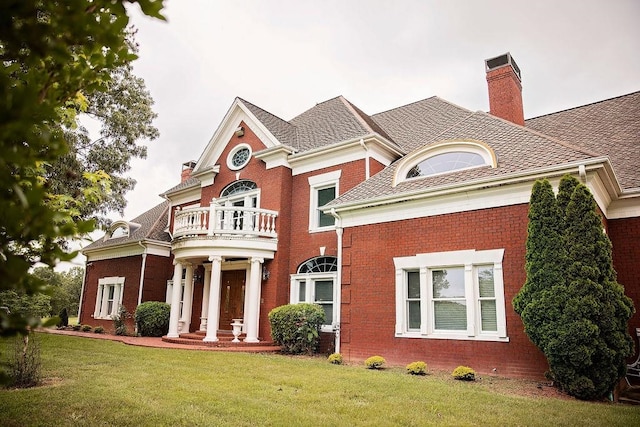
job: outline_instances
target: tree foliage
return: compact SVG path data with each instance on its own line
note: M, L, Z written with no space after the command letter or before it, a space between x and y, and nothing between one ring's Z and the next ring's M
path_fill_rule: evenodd
M84 182L76 193L55 192L47 169L69 153L70 145L66 139L66 130L76 127L77 112L88 109L88 96L108 90L114 71L129 64L136 56L127 40L127 27L129 20L125 3L135 2L78 0L70 1L10 0L0 3L0 56L3 66L0 71L0 211L0 289L32 294L41 290L43 283L27 273L38 261L52 267L60 260L70 260L74 255L65 253L63 241L93 230L94 222L84 220L88 205L99 205L111 184L105 171L83 172ZM0 311L0 336L27 331L28 322L26 318ZM161 18L162 0L137 0L144 14Z
M564 177L561 181L557 200L550 198L550 185L546 182L535 183L532 193L529 216L529 233L527 241L527 281L513 301L514 309L521 315L527 335L544 353L549 363L550 374L560 387L572 395L582 399L591 399L601 397L613 389L625 372L627 357L633 353L633 342L628 333L628 322L634 311L632 300L624 295L624 288L616 280L616 274L613 268L611 242L603 230L602 222L594 199L587 187L570 177Z

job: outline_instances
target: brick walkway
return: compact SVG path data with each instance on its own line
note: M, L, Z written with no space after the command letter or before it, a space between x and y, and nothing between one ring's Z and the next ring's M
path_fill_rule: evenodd
M103 339L114 341L118 341L128 345L159 348L166 348L190 350L217 351L234 352L257 353L278 352L281 348L277 346L257 346L253 347L247 346L240 346L236 347L226 346L217 347L209 345L182 344L163 341L161 337L142 337L120 336L108 334L99 334L91 332L87 332L63 330L44 328L39 328L38 331L46 333L81 337L95 339Z

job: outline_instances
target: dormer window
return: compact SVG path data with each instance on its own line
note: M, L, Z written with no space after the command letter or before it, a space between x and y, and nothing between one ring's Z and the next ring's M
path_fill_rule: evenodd
M110 238L113 239L123 237L128 237L129 235L129 230L128 226L124 225L121 225L114 229L111 233Z
M132 223L124 221L115 221L111 226L105 235L104 240L114 239L126 237L129 237L131 233L132 233L140 227L140 224Z
M406 180L438 175L469 169L487 166L493 167L497 166L495 154L487 145L479 141L448 141L425 147L406 156L397 167L394 185Z

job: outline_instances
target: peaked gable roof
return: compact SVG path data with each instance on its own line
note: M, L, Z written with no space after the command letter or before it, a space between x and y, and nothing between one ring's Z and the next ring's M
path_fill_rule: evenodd
M136 229L131 231L128 236L104 240L104 236L82 249L82 253L100 249L104 249L109 247L120 246L135 242L147 240L166 242L171 242L169 234L165 231L168 223L168 210L170 205L168 201L165 201L147 211L135 218L129 222L141 225Z
M640 189L640 91L633 93L526 120L527 127L554 137L560 140L569 142L583 148L609 157L621 186L625 190Z

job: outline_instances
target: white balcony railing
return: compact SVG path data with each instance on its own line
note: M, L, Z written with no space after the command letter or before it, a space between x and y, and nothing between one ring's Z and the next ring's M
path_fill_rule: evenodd
M264 209L233 206L220 206L212 203L210 207L200 207L180 209L176 207L173 229L173 237L205 235L212 236L236 236L277 238L276 219L278 212Z

